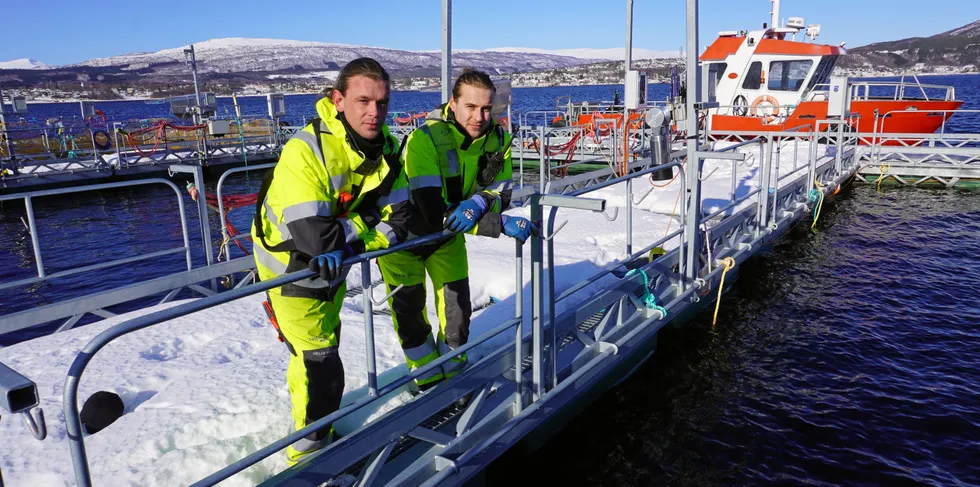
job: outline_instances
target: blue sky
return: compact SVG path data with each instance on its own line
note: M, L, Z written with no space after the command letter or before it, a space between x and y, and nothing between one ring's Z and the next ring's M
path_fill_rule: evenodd
M441 0L365 0L347 3L335 0L239 0L235 2L169 2L105 0L98 2L55 0L10 1L2 2L3 40L0 44L0 61L29 57L51 64L63 64L138 51L154 51L219 37L261 37L330 42L419 50L437 50L440 46ZM621 47L625 42L625 0L498 0L491 2L454 0L454 44L455 48L530 47L549 49L589 47L594 48ZM942 0L944 15L924 9L922 3L909 0L784 0L781 16L801 16L822 26L821 43L836 44L846 40L848 47L914 36L930 36L980 19L980 0ZM658 50L678 50L684 42L685 0L634 0L634 47ZM756 28L769 19L769 0L701 0L701 48L714 39L718 31Z

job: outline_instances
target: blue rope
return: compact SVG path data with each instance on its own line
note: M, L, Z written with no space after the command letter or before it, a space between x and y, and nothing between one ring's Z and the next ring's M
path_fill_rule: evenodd
M644 291L643 301L647 308L660 311L665 319L667 315L666 309L656 304L656 299L649 289L649 280L645 271L641 269L632 269L624 277L624 279L628 278L632 275L638 273L642 274L644 283L643 287Z
M815 188L810 190L809 197L809 202L816 202L823 199L824 195L823 192ZM819 210L819 206L815 204L813 211L813 220L815 221L817 218L817 213Z

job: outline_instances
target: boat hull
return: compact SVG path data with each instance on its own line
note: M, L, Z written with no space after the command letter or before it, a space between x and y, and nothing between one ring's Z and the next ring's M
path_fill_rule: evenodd
M903 134L923 134L934 133L942 128L944 124L961 105L963 101L905 100L855 100L851 102L851 113L857 115L848 123L859 133ZM827 120L828 105L827 101L811 101L802 103L781 123L767 123L763 117L716 114L711 115L710 130L715 134L755 132L776 132L788 130L812 131L817 120Z

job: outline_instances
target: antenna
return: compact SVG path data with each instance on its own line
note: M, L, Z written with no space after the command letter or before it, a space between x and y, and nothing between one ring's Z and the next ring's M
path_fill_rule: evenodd
M772 28L777 28L781 25L779 24L780 4L780 0L770 0L772 4L771 19L771 24Z
M192 72L195 92L195 98L196 100L194 116L194 124L201 124L200 111L201 99L199 89L197 75L197 69L195 53L193 44L191 44L188 49L184 49L183 52L185 56L185 63L189 64Z

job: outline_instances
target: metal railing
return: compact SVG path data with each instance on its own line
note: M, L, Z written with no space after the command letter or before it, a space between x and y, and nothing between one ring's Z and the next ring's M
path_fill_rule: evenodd
M314 277L314 273L309 270L301 270L272 279L263 281L129 320L102 332L88 343L72 363L65 382L64 403L67 430L77 482L84 487L92 484L90 476L77 403L77 389L82 374L94 355L110 342L129 333L188 314L210 308L297 281ZM421 378L437 368L512 327L517 326L519 319L512 319L477 339L389 384L379 390L377 386L377 375L373 362L375 354L373 332L373 326L365 326L367 350L369 394L364 398L312 423L305 427L250 455L241 461L202 480L196 485L213 485L250 466L326 425L338 420L417 378ZM372 323L372 299L370 294L373 288L370 284L370 261L385 255L430 243L455 234L445 231L396 245L386 250L366 253L346 260L343 266L361 265L365 285L363 289L365 323Z
M683 221L679 229L632 253L632 237L628 238L626 258L603 267L596 274L556 296L554 281L554 244L556 216L559 208L575 208L604 213L608 219L616 219L607 213L604 200L586 198L588 193L626 182L628 234L632 234L631 208L650 194L634 200L631 181L657 171L677 168L686 181L685 165L679 162L654 166L561 196L542 194L531 195L531 219L542 219L544 205L552 207L544 235L533 237L531 243L532 327L530 341L532 399L527 403L521 372L509 379L517 393L502 396L513 403L513 415L489 437L483 438L456 461L475 457L502 435L519 427L528 416L537 413L546 402L568 391L570 386L614 356L616 348L602 337L613 335L631 339L649 331L654 323L666 324L664 313L642 311L633 327L626 326L625 317L613 325L596 330L595 350L586 364L567 374L559 370L558 322L565 323L571 315L555 316L555 303L563 301L630 262L642 257L652 249L680 236L681 243L673 252L698 253L692 242L685 241ZM366 396L255 452L202 480L194 485L213 485L251 466L301 438L362 408L457 357L509 330L514 330L514 342L501 346L511 358L514 371L523 371L526 357L521 298L523 282L522 246L518 243L516 253L517 290L515 318L504 321L472 342L383 387L378 387L372 321L372 304L381 304L371 296L370 261L381 256L432 242L453 234L442 232L397 245L387 250L363 254L345 261L345 266L361 265L362 271L368 392ZM66 378L64 406L76 477L80 486L92 485L77 407L77 389L82 373L95 354L114 339L150 326L313 276L311 271L303 270L133 319L106 330L87 344L73 363ZM726 224L741 232L739 239L723 239L730 254L744 261L758 243L772 236L769 227L786 228L789 220L801 217L800 208L781 214L765 212L772 206L777 207L780 185L777 177L775 194L760 189L735 199L736 204L757 202L729 218L739 224ZM687 297L720 275L720 267L708 265L696 280L685 280L684 259L678 258L678 270L670 272L670 280L654 279L668 301L665 310L688 306ZM768 187L772 164L771 151L774 146L767 137L766 142L752 141L726 148L725 153L756 144L764 144L768 149L760 174L762 188ZM811 157L809 165L817 176L830 175L836 164L826 163L822 172L818 172L815 157ZM452 402L444 387L440 395L431 395L431 401ZM458 377L483 370L489 362L481 361ZM707 226L717 214L699 216L697 224ZM625 281L631 289L639 284L634 277ZM724 159L744 159L744 155L728 154ZM794 204L804 204L796 190ZM387 455L378 455L372 465L377 468L378 459ZM838 174L825 187L842 178ZM543 248L546 242L548 251L546 260ZM390 446L378 445L390 453ZM796 186L804 187L804 181L797 181ZM718 235L732 230L721 228ZM450 470L437 475L453 475ZM726 221L716 227L725 227Z
M172 164L210 164L276 158L288 135L271 119L260 118L256 119L231 119L229 134L212 135L204 128L196 128L185 133L148 133L130 138L129 132L144 130L152 126L142 122L115 122L112 126L90 125L81 128L82 135L74 134L78 126L58 135L59 127L45 127L5 130L2 138L9 140L16 157L4 157L2 180L7 184L17 183L28 186L42 179L67 178L75 180L92 177L90 173L105 172L107 176L117 172L125 174ZM9 135L18 131L38 136L31 138L31 151L19 150L17 138L10 140ZM97 136L105 137L105 143L96 144ZM76 145L75 140L85 142Z
M864 101L874 99L889 99L893 101L914 100L924 100L928 101L938 99L949 101L955 100L955 86L924 84L919 81L917 75L903 75L899 81L853 81L849 82L848 95L851 100ZM826 83L815 85L805 96L809 97L816 93L827 96L830 86L827 82ZM922 98L913 98L906 95L907 90L918 91ZM941 96L930 98L926 90L934 90L942 92ZM906 81L907 76L912 78L912 81Z
M219 254L226 256L226 260L231 260L230 248L230 244L238 240L250 239L250 232L244 232L235 236L230 236L227 228L224 223L226 219L223 194L224 190L224 183L231 174L246 173L249 171L262 171L272 169L276 166L276 163L268 163L247 167L235 168L225 171L220 177L217 184L216 189L218 204L219 222L221 222L222 234L222 240L221 244L222 250Z
M183 199L177 186L166 179L155 178L144 180L103 184L80 187L55 189L8 195L0 195L0 202L6 201L23 200L26 211L28 231L30 232L37 273L35 277L0 283L0 289L6 289L34 284L94 271L141 262L165 256L183 253L188 271L192 268L191 252ZM40 239L33 202L38 198L90 191L95 191L148 185L162 183L174 191L177 199L183 242L181 246L130 257L48 273L42 256ZM10 328L15 324L0 320L6 323L0 328L0 334L20 329L25 327ZM70 328L77 319L62 326L58 331Z
M57 278L65 277L85 272L139 262L177 253L184 253L188 271L192 266L186 220L183 201L178 187L167 179L156 178L146 180L103 184L73 188L67 188L39 191L10 195L0 195L0 201L24 200L37 270L37 277L8 282L0 284L0 289L4 289L38 283ZM110 261L56 272L51 274L47 273L42 258L33 204L33 200L41 197L62 195L87 191L93 191L145 185L151 184L163 184L174 190L178 202L184 246L154 252L149 254Z

